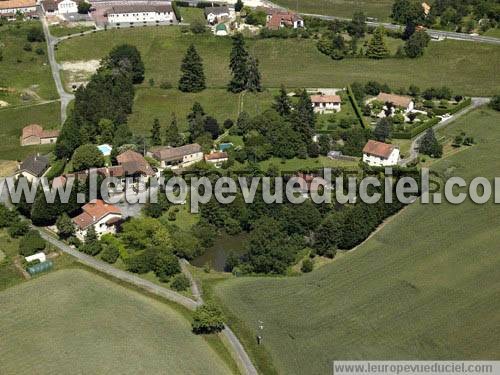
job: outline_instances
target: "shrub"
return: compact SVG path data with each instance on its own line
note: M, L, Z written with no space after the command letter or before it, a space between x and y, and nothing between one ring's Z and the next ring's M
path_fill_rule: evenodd
M306 258L308 259L304 259L302 263L301 270L304 273L308 273L312 271L313 269L313 263L310 259Z
M27 41L30 42L43 42L45 39L42 29L39 27L34 27L36 26L29 28L27 35Z
M190 280L184 275L180 274L180 275L175 276L171 284L171 287L175 290L179 291L183 291L189 288L190 286Z
M223 316L221 310L216 306L210 303L204 305L197 308L194 314L192 324L192 329L194 333L199 334L206 334L218 332L222 331L224 329L224 325Z
M29 223L25 221L18 221L14 223L8 228L8 232L11 237L16 238L22 236L28 232L29 228Z
M172 89L173 87L172 83L168 81L165 81L161 82L159 87L162 89Z
M31 43L28 42L24 44L23 49L25 51L30 52L32 51L32 47Z
M41 55L40 56L45 54L45 52L43 48L39 47L37 48L36 48L35 52L37 55Z
M34 230L30 230L22 237L19 243L19 253L24 256L29 256L44 250L46 246L45 242L40 235L38 231Z
M98 255L101 251L102 247L101 243L97 241L92 241L94 242L85 243L81 246L79 248L80 251L92 256Z
M190 25L190 31L195 34L202 34L206 32L207 30L207 29L204 22L201 20L194 20Z
M104 249L101 254L101 259L108 263L113 264L116 262L119 257L120 254L118 248L114 245L110 244L112 245L108 245L104 246Z
M498 111L500 111L500 95L497 95L493 97L490 102L490 107L495 110Z

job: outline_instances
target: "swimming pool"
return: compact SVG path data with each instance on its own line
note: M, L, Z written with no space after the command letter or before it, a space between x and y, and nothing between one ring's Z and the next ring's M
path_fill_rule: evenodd
M96 147L100 150L99 151L104 155L102 156L109 156L111 154L112 146L108 144L103 144Z

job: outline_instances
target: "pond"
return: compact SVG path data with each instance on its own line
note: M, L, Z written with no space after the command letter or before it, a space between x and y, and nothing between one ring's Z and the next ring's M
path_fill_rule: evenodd
M195 266L202 267L208 263L213 270L218 271L224 271L224 267L229 254L234 253L240 255L244 254L246 241L248 237L248 233L242 233L235 236L231 236L227 234L224 234L217 237L213 246L205 250L205 253L193 259L190 263Z

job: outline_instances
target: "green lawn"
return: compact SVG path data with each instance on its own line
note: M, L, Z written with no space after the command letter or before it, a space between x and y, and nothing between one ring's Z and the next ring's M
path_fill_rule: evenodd
M60 103L57 101L46 104L27 106L23 106L12 108L0 109L0 160L20 160L32 153L37 152L48 152L54 147L50 145L36 146L20 146L20 137L24 126L35 123L42 125L45 129L58 128L60 121Z
M393 0L303 0L298 2L295 0L276 0L275 3L293 10L293 11L297 11L297 5L299 12L304 13L330 15L347 18L351 18L355 11L363 11L366 16L378 18L380 20L389 20L392 8Z
M46 46L45 42L30 43L33 51L26 51L22 48L28 43L26 38L27 32L30 27L37 26L41 28L40 22L36 21L23 22L7 23L0 27L0 43L3 57L0 61L0 100L4 101L11 105L28 104L42 100L50 100L58 98L51 72L47 59ZM38 48L42 48L44 52L42 56L34 52Z
M19 240L10 237L5 229L1 229L0 232L0 256L0 290L5 289L22 281L23 280L19 273L13 264L12 259L14 256L18 254L18 246Z
M178 7L182 17L182 22L187 23L191 23L196 20L201 21L205 23L206 21L204 15L203 9L194 7Z
M331 372L331 361L337 359L406 359L450 360L455 359L497 359L500 351L500 299L500 255L498 251L500 214L495 204L477 205L468 201L460 205L423 205L416 203L407 208L359 248L310 274L294 278L247 278L233 279L217 286L214 291L231 315L231 324L266 372L273 372L272 362L277 372L291 374ZM475 137L477 145L433 165L439 172L450 172L468 179L478 176L492 178L498 174L500 156L497 151L500 146L500 113L479 109L440 132L440 136L452 136L464 130ZM263 321L263 346L254 345L258 319Z
M59 271L9 289L1 293L0 329L2 336L0 372L4 374L27 373L47 374L60 373L118 373L122 374L143 373L179 373L230 374L230 370L204 337L192 334L185 314L153 299L132 291L87 271L74 269Z
M321 156L317 158L300 159L296 158L284 160L274 157L264 161L260 162L261 169L265 171L272 165L283 171L287 171L312 170L316 170L322 168L347 168L350 170L356 170L358 166L359 161L350 161L334 160L325 156Z
M76 34L83 32L96 29L92 26L79 25L74 27L70 27L62 25L56 25L54 26L50 26L50 32L53 36L58 37L59 37Z
M500 28L490 28L490 29L486 31L487 32L482 35L487 36L493 37L500 38Z
M416 84L422 88L433 86L447 85L456 92L468 95L492 95L500 84L500 77L496 71L496 63L500 58L500 47L493 45L455 41L432 42L423 57L418 59L387 59L378 61L365 58L334 61L317 50L314 39L256 39L248 41L249 49L259 59L263 82L266 87L279 87L282 83L289 87L342 87L354 81L378 80L397 88ZM203 59L208 87L225 87L229 79L228 60L231 43L230 38L218 38L212 35L201 36L181 33L179 27L157 27L113 30L92 34L62 42L57 50L58 62L98 59L106 55L115 44L128 43L136 45L140 50L145 61L146 73L146 85L150 77L156 82L169 81L175 86L178 80L180 63L189 44L194 43Z
M228 117L236 121L240 108L254 115L271 107L275 90L267 90L256 94L248 93L243 96L239 94L233 94L224 89L208 89L199 93L183 93L176 89L163 90L158 88L149 88L145 87L137 90L132 114L129 118L129 125L132 131L141 134L149 135L154 119L159 118L162 126L166 127L171 122L171 113L175 112L180 130L183 131L187 130L187 115L190 111L195 101L199 101L207 114L216 118L221 126Z

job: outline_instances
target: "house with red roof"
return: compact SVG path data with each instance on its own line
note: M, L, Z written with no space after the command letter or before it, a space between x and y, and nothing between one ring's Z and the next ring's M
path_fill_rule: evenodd
M228 155L226 152L222 151L214 151L209 154L205 154L204 158L207 163L213 164L217 167L220 167L221 165L229 160Z
M336 95L325 95L319 94L321 95L312 95L310 98L315 113L324 113L341 112L341 103L342 101L340 96Z
M400 152L399 147L389 144L373 140L369 140L366 144L363 149L363 162L364 162L371 166L393 166L398 164L400 156Z
M34 145L47 144L55 143L59 135L59 130L44 130L43 127L37 124L33 124L23 127L22 133L20 141L22 146Z
M279 10L270 8L266 8L266 28L273 30L277 30L283 27L290 27L295 29L304 27L304 21L302 17L296 13L289 11Z
M112 233L116 233L116 225L123 220L123 216L119 208L111 204L105 203L103 200L95 199L82 207L82 213L72 219L73 222L76 228L76 237L83 241L90 227L93 226L99 239L103 234Z

